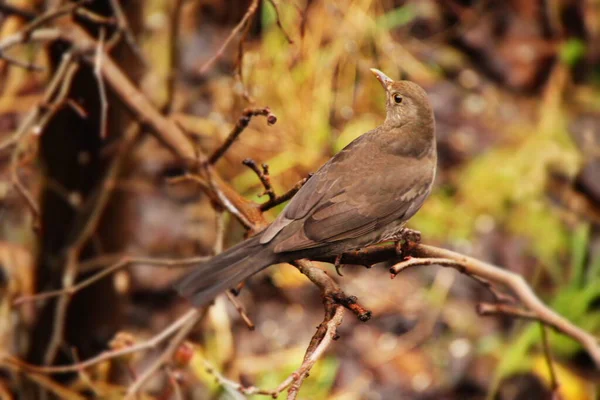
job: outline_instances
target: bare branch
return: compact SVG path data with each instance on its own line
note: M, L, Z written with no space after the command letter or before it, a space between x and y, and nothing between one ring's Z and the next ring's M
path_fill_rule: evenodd
M123 34L126 42L134 54L142 64L142 65L147 66L147 62L142 51L137 43L134 35L130 27L124 12L121 7L119 0L110 0L110 2L120 30Z
M88 368L102 362L145 350L153 349L173 334L181 329L189 323L196 320L201 313L198 309L191 309L186 313L162 331L146 341L135 345L117 349L105 351L94 357L74 364L59 366L39 366L28 364L10 355L4 355L0 360L4 363L18 366L21 370L30 372L50 374L55 374L77 372L82 369Z
M246 166L253 170L261 182L265 190L260 196L264 195L268 195L270 201L275 201L276 197L274 190L271 184L268 168L268 164L262 164L262 171L258 166L254 160L247 158L242 163Z
M512 290L520 301L529 311L533 312L540 321L567 335L581 343L595 363L600 367L600 350L597 339L591 334L575 325L545 305L536 295L523 277L515 273L476 259L448 250L428 245L418 244L411 256L429 259L439 259L435 262L427 261L426 265L435 264L456 269L467 274L477 276L493 283L503 285ZM396 274L410 266L425 265L410 259L393 266L390 270L391 274Z
M276 17L276 23L282 33L289 44L293 44L294 42L293 41L285 30L282 24L279 10L278 5L275 0L269 0L275 11Z
M234 37L238 34L245 25L255 14L258 8L259 0L253 0L249 7L242 19L232 30L217 52L200 68L199 73L203 74L208 71L210 67L214 64L214 62L222 56L225 50Z
M203 314L196 312L193 317L182 326L170 342L168 346L163 352L158 359L155 360L136 380L128 389L125 399L135 399L137 393L150 378L155 373L164 365L170 361L173 355L179 346L198 322L202 318Z
M287 192L268 201L264 203L259 206L260 210L264 212L277 206L291 199L302 187L310 178L312 174L308 176L310 177L305 178L300 181L293 187Z
M249 124L253 116L263 116L267 117L267 122L270 126L276 123L277 119L271 112L270 108L266 107L265 108L251 109L245 109L233 129L229 134L224 143L212 153L208 160L209 164L215 164L226 152Z

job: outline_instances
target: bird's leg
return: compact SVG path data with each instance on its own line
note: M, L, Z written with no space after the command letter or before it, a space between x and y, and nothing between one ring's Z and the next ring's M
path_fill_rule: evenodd
M402 256L406 259L410 258L409 253L421 242L421 234L419 231L413 230L406 228L401 229L392 239L395 243L396 252L398 256Z
M334 263L334 265L336 272L339 276L343 276L343 275L340 270L342 267L341 260L343 256L343 254L340 254L336 256Z
M233 294L234 296L238 296L243 288L245 287L245 281L242 281L234 288L229 289L232 295Z

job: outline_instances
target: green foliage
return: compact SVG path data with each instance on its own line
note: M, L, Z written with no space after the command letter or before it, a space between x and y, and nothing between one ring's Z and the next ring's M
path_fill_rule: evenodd
M407 6L400 7L390 11L380 17L376 21L376 25L379 29L388 30L400 27L412 21L416 16L415 8L411 5L405 5Z
M572 66L581 60L585 56L586 50L586 45L581 39L572 38L567 41L561 46L559 55L562 62Z
M306 379L302 386L298 397L302 399L326 399L331 391L338 371L339 363L335 357L324 357L314 365L310 373L310 379ZM287 365L261 374L258 384L259 387L270 388L276 387L298 368L298 360L302 359L301 354L295 359ZM264 396L256 395L258 396L250 396L251 399L264 399Z
M570 235L571 241L571 262L569 266L570 276L566 284L560 286L549 302L549 306L558 313L562 315L581 328L590 332L600 332L600 315L594 307L594 303L600 298L600 257L588 264L589 228L588 224L582 224ZM531 369L531 358L529 354L532 348L541 346L541 339L538 324L529 324L526 328L502 350L502 356L496 374L495 381L499 382L501 378L516 372ZM548 338L552 353L559 357L570 357L576 352L582 349L581 344L562 334L548 330Z

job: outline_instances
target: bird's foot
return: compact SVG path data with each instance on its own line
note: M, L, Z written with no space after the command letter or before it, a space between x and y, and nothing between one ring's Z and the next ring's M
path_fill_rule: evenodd
M403 228L398 234L395 238L395 249L398 256L402 256L405 258L411 257L409 255L414 248L420 243L421 239L421 234L419 231Z
M341 261L343 254L340 254L336 256L334 263L334 265L336 272L339 276L343 276L342 272L341 274L341 269L343 266L341 263Z

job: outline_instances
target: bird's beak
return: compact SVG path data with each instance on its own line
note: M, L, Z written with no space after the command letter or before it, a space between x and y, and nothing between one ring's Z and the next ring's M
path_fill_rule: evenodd
M370 69L370 70L380 82L384 88L385 89L387 90L389 86L393 83L393 80L386 75L381 71L377 69L373 68Z

